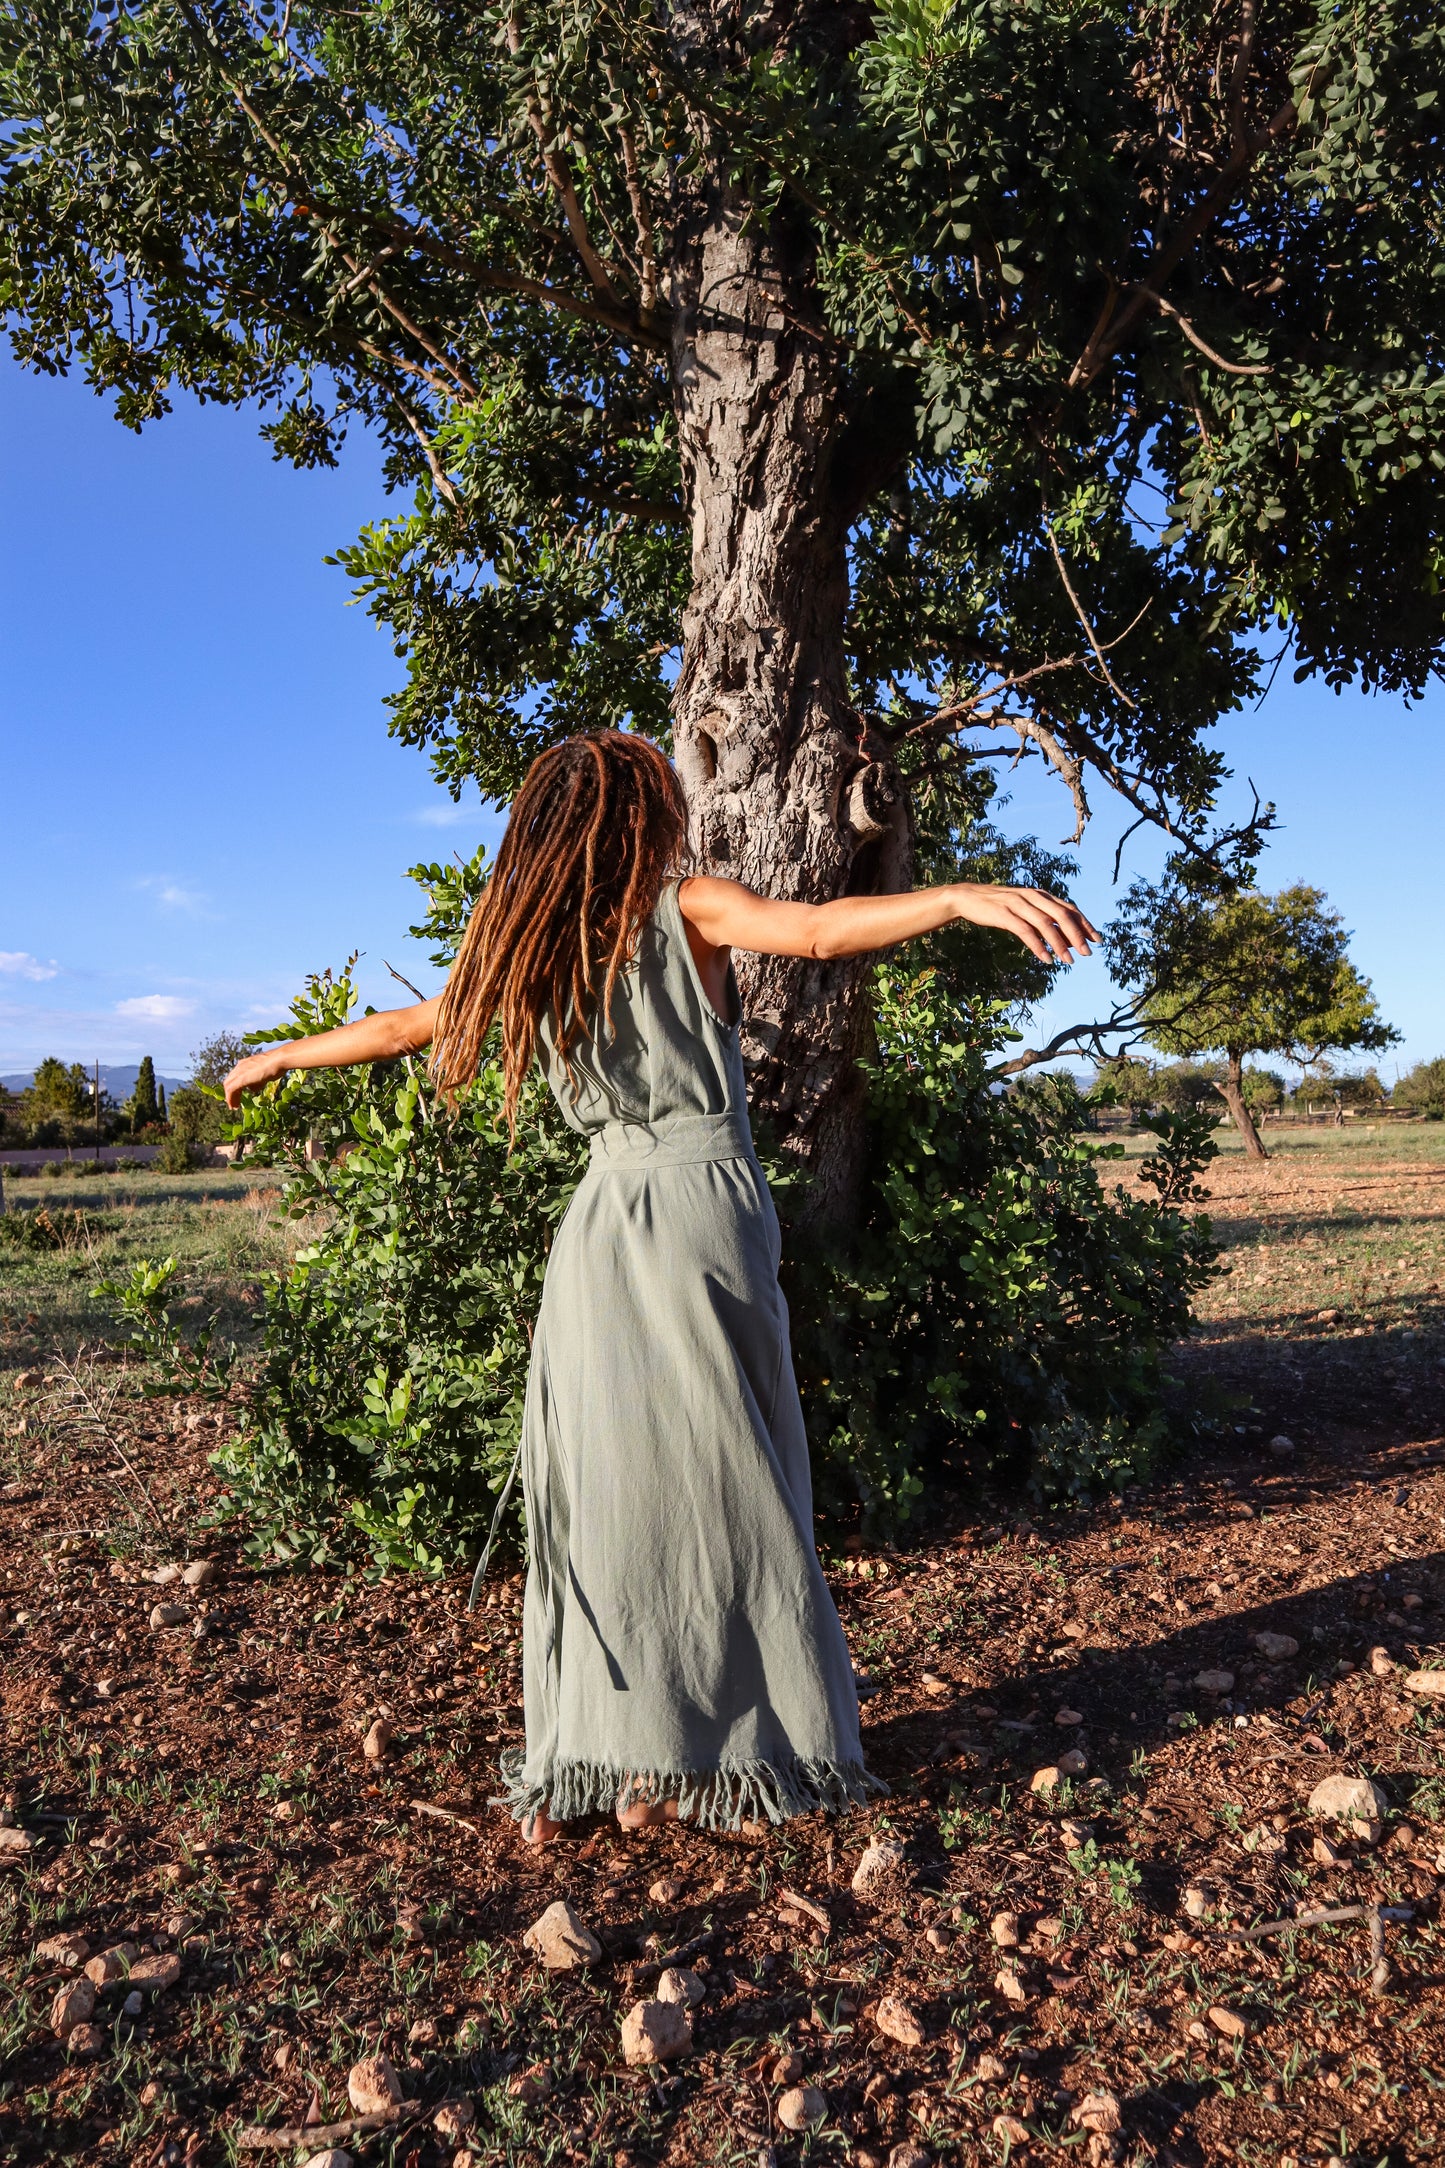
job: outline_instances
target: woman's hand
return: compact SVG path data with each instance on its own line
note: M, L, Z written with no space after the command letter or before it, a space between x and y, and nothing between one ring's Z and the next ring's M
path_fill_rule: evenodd
M291 1064L288 1058L291 1051L291 1042L282 1042L244 1058L233 1067L224 1080L223 1086L227 1107L234 1111L238 1108L242 1094L248 1090L254 1090L286 1074Z
M949 892L956 900L958 918L971 924L1001 929L1015 936L1041 961L1071 962L1090 954L1090 945L1102 937L1074 904L1032 887L1009 887L974 884L950 884Z

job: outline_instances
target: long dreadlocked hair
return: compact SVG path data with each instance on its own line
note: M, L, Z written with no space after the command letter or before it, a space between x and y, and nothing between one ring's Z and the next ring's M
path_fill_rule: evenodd
M540 1021L550 1010L563 1063L595 1010L599 978L603 1012L608 1018L617 974L630 959L669 874L679 871L685 849L687 810L678 778L661 750L637 734L601 729L569 738L535 759L515 799L491 878L471 917L442 998L430 1060L431 1073L449 1100L477 1075L489 1026L500 1018L504 1082L504 1115L514 1135L520 1091L534 1055Z

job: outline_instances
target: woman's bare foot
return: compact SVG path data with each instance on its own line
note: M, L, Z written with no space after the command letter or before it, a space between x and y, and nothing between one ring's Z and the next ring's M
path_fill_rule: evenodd
M662 1801L634 1801L625 1807L619 1804L616 1809L617 1820L624 1830L635 1830L658 1826L678 1819L678 1802L676 1797Z
M521 1825L524 1841L530 1845L539 1848L553 1839L566 1828L566 1824L551 1817L544 1808L537 1808Z

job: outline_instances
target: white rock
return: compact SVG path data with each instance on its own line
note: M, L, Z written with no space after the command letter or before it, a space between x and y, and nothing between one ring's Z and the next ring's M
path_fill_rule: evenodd
M1016 1948L1020 1940L1020 1922L1017 1913L1004 1910L994 1917L990 1926L991 1939L998 1948Z
M899 1997L888 1995L881 1998L874 2013L874 2023L879 2032L903 2046L913 2048L923 2046L927 2036L922 2022L910 2005Z
M383 2112L401 2101L403 2097L401 2081L389 2057L383 2053L359 2060L349 2071L347 2083L348 2098L354 2111L359 2115Z
M1427 1669L1411 1672L1405 1678L1403 1684L1408 1692L1427 1697L1445 1697L1445 1670Z
M1013 1965L1001 1966L995 1976L994 1983L995 1988L1006 2000L1021 2005L1027 1998L1026 1990L1022 1979Z
M1270 1662L1284 1661L1299 1655L1299 1642L1291 1635L1262 1631L1253 1635L1253 1646Z
M823 2121L827 2113L827 2098L818 2088L811 2086L794 2086L781 2095L776 2105L777 2118L785 2129L794 2132L804 2131Z
M174 1584L182 1579L182 1567L178 1564L172 1562L162 1565L146 1576L153 1585L164 1586Z
M21 1857L36 1849L40 1841L34 1833L16 1827L0 1827L0 1856Z
M1063 1778L1064 1772L1058 1764L1050 1764L1039 1768L1034 1774L1030 1783L1031 1792L1037 1794L1046 1794L1056 1789Z
M692 2007L702 2002L706 1992L705 1983L695 1971L684 1967L669 1967L661 1973L656 1984L655 1995L657 2000Z
M1371 1826L1377 1834L1388 1808L1388 1801L1383 1791L1370 1780L1337 1773L1322 1780L1310 1794L1307 1804L1309 1813L1336 1820Z
M74 1932L64 1932L43 1940L36 1946L35 1957L40 1963L74 1969L82 1967L90 1955L91 1945L84 1935Z
M693 2044L690 2020L684 2005L654 1999L638 2001L621 2020L622 2045L626 2063L633 2067L671 2060L690 2052Z
M368 1762L379 1763L384 1759L390 1747L395 1731L395 1725L389 1718L377 1717L366 1732L363 1741L363 1753Z
M565 1900L556 1900L523 1935L523 1946L537 1955L547 1970L569 1971L597 1962L602 1955L601 1945Z
M215 1560L201 1559L187 1564L182 1575L184 1585L195 1592L213 1586L218 1577L219 1570Z
M149 1625L152 1631L173 1629L188 1624L191 1618L189 1607L180 1603L162 1603L155 1606L149 1615Z
M852 1894L866 1899L894 1886L903 1875L905 1863L905 1848L893 1839L871 1836L856 1866L851 1881Z
M96 1988L90 1980L81 1978L60 1988L52 2001L50 2016L51 2029L58 2039L65 2040L77 2026L88 2022L93 2014L96 2001Z
M1382 1646L1376 1646L1369 1651L1368 1660L1370 1670L1373 1676L1382 1678L1393 1677L1397 1667L1388 1650Z
M1118 2098L1111 2092L1101 2090L1086 2094L1072 2109L1071 2118L1076 2127L1108 2136L1118 2133L1121 2127L1121 2110Z
M433 2127L444 2142L457 2143L464 2139L475 2123L475 2109L471 2098L461 2098L443 2103L433 2116Z

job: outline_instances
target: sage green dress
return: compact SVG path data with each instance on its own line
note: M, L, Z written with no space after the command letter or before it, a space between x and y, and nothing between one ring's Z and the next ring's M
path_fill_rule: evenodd
M533 1347L520 1455L531 1555L524 1607L525 1752L504 1764L512 1814L523 1820L542 1807L563 1821L637 1800L679 1799L681 1815L709 1827L841 1807L881 1788L864 1770L852 1662L813 1546L810 1468L778 1271L779 1224L751 1142L738 1030L711 1007L690 951L675 884L669 884L613 997L610 1030L599 1021L571 1052L574 1085L544 1035L549 1081L567 1120L590 1137L591 1161L553 1242Z

